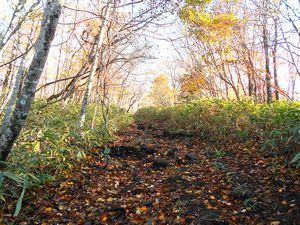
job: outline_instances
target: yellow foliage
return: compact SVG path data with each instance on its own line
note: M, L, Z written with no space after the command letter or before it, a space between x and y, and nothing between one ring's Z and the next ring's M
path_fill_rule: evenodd
M196 93L200 90L201 86L202 85L203 85L205 81L205 77L203 76L184 76L181 81L181 91L183 92Z
M168 78L167 76L162 74L154 79L152 83L151 91L149 95L150 99L151 98L154 105L165 106L171 105L173 100L174 93L170 87Z
M232 35L236 26L241 22L233 13L229 12L210 12L212 11L207 12L203 6L206 4L209 4L210 1L190 1L186 0L187 5L181 9L180 14L181 19L187 24L190 29L192 34L196 36L197 38L207 42L212 43L216 42Z

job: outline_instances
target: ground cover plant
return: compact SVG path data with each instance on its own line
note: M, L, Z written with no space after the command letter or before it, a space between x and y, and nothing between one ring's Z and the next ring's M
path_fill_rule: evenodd
M0 225L42 225L155 224L252 225L300 225L300 59L300 8L295 0L274 1L260 0L93 0L84 1L63 0L0 0Z
M269 104L257 103L249 100L243 101L226 101L218 99L195 100L191 102L168 107L153 107L141 109L136 113L137 121L146 119L150 122L159 124L163 124L164 128L167 132L174 133L183 132L187 134L193 133L202 137L214 140L220 140L225 137L229 137L247 140L249 139L258 140L261 144L261 150L274 155L284 155L293 163L299 167L298 154L299 156L300 132L300 104L297 102L276 102Z
M286 224L297 225L299 220L299 180L300 176L299 171L293 167L284 165L285 158L272 155L260 150L261 144L255 140L250 139L246 141L230 136L223 136L222 140L210 139L183 132L165 132L165 124L139 117L137 124L132 124L125 129L117 133L117 138L109 142L105 147L92 149L83 163L77 165L54 182L50 183L30 194L30 198L25 198L22 209L18 217L6 213L3 218L4 223L23 224L181 224L216 224L220 225L235 224Z
M85 127L82 130L78 125L78 113L81 107L77 104L73 104L63 105L59 103L51 105L46 108L40 109L46 103L42 102L37 102L31 112L19 139L16 144L8 162L1 162L3 170L0 174L0 194L1 208L15 209L15 216L19 213L25 192L33 186L40 186L50 181L53 181L60 176L66 171L73 169L80 161L84 160L91 149L96 147L103 146L112 139L116 131L125 127L132 121L132 116L116 107L112 107L110 113L110 121L108 130L105 129L102 117L98 114L95 118L94 124L95 128L91 129L94 114L94 109L95 105L90 105L87 114ZM12 201L19 198L18 202Z

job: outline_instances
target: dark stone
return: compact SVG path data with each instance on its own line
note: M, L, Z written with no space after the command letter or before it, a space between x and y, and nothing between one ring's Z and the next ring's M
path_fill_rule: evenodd
M209 158L213 158L215 154L214 154L213 150L209 149L211 148L206 148L204 151L205 156Z
M125 219L126 215L126 209L122 207L118 206L114 207L113 207L109 209L108 208L108 212L112 212L114 214L112 215L111 216L111 220L118 221L118 225L122 220L122 223Z
M177 132L173 131L170 131L164 130L161 135L163 137L168 138L172 138L176 139L174 138L179 138L186 137L186 133L183 131L175 131Z
M87 221L83 223L85 224L83 225L93 225L93 222L89 221Z
M251 196L251 191L248 187L247 183L245 183L241 185L238 185L232 189L231 194L232 192L232 196L236 199L240 199L239 200L243 201L247 199Z
M220 215L220 214L217 210L213 209L209 209L206 208L202 209L201 209L198 215L199 215L200 218L205 218L206 221L211 221L215 220L215 221L219 219Z
M221 221L220 214L219 210L204 208L206 207L202 204L198 202L189 201L186 205L186 214L189 215L193 215L197 218L193 222L192 224L207 225L228 225L228 223Z
M224 156L229 157L234 157L236 155L232 152L228 151L226 151Z
M284 193L284 192L281 194L279 195L283 197L283 199L290 201L288 202L294 202L299 209L300 207L300 192L288 193Z
M137 195L142 193L145 191L142 189L138 188L130 191L133 195Z
M141 181L141 179L137 173L135 173L131 176L133 177L132 180L134 183L137 183Z
M151 201L146 201L144 202L140 205L147 206L148 207L153 205L153 202Z
M198 158L198 156L192 153L187 153L185 156L185 158L191 161L199 159Z
M130 171L130 167L132 167L128 164L130 163L124 162L122 164L122 168L125 170Z
M140 148L140 150L148 155L152 155L152 154L156 153L156 149L149 147L145 144L142 144Z
M192 193L188 194L184 194L180 195L179 199L177 199L183 202L187 202L194 201L197 197L197 195ZM203 207L205 207L204 205Z
M224 162L220 160L218 160L212 163L215 168L219 170L225 170L226 168Z
M168 181L166 182L172 186L175 186L177 184L181 184L187 182L187 180L185 180L182 176L178 175L174 175L176 176L172 176L168 177L166 181Z
M198 180L194 180L196 181L191 181L191 185L194 186L198 187L201 186L205 186L206 183L204 181Z
M178 149L177 148L173 148L169 150L166 155L171 158L175 158L176 154L178 151Z
M135 148L130 146L118 146L116 147L111 147L111 152L109 154L110 157L117 158L123 158L134 157L141 158L143 157L142 153Z
M145 128L144 124L137 124L137 129L140 130L145 130Z
M125 214L126 210L122 207L113 207L109 209L108 210L108 211L113 212L117 212L121 214L125 213L123 214Z
M185 171L189 171L189 168L187 167L180 167L178 171L182 173L187 172Z
M171 176L166 179L165 182L168 185L169 189L174 190L175 188L175 190L179 188L187 189L193 186L195 187L204 186L206 183L200 180L197 180L189 181L185 179L180 175L174 175L176 176Z
M186 147L190 149L193 148L194 144L193 146L193 143L188 143L187 142Z
M153 167L157 169L162 168L166 168L169 164L167 160L161 158L157 158L153 160Z
M227 225L227 223L225 223L221 220L220 213L218 210L214 209L207 209L203 203L192 196L186 196L182 196L183 198L187 200L184 204L184 210L183 208L184 215L188 217L188 218L191 216L195 218L195 219L188 219L187 222L188 224L211 225Z
M177 165L178 163L180 165L184 163L183 159L180 157L178 158L176 158Z
M178 129L180 130L164 130L158 135L159 137L176 139L183 139L191 137L193 137L193 134L182 129Z

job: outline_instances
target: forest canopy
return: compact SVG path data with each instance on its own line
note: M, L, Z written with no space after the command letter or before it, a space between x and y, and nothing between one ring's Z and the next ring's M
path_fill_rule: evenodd
M300 151L300 9L298 0L89 0L82 1L66 0L0 0L0 224L193 224L214 222L218 224L296 224L300 220L299 183Z

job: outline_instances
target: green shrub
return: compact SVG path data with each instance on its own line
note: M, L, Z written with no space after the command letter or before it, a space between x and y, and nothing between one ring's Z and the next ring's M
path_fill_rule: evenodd
M213 139L223 139L224 136L245 139L254 138L258 138L263 141L262 149L267 149L271 150L276 154L285 154L289 157L296 154L300 141L300 103L296 102L284 102L278 101L271 104L257 103L249 100L239 101L226 101L218 99L203 99L195 101L176 105L171 107L145 108L139 110L135 115L138 121L146 120L152 123L158 123L162 125L164 129L171 131L183 129L187 132L192 132L203 137Z
M88 109L86 117L86 123L82 131L78 126L78 121L80 109L80 105L76 104L69 104L64 106L59 103L51 105L42 109L39 107L44 103L40 102L34 104L19 138L14 146L8 162L1 162L6 165L5 170L0 173L0 205L6 206L7 199L18 198L16 206L16 215L18 214L26 189L36 185L41 185L47 181L51 181L64 170L72 168L78 160L84 159L91 148L95 147L104 146L108 140L110 140L115 132L132 122L132 116L119 108L112 106L109 116L109 126L108 131L104 128L101 111L101 107L91 104ZM98 107L98 113L96 117L94 129L91 129L94 111L94 107Z

